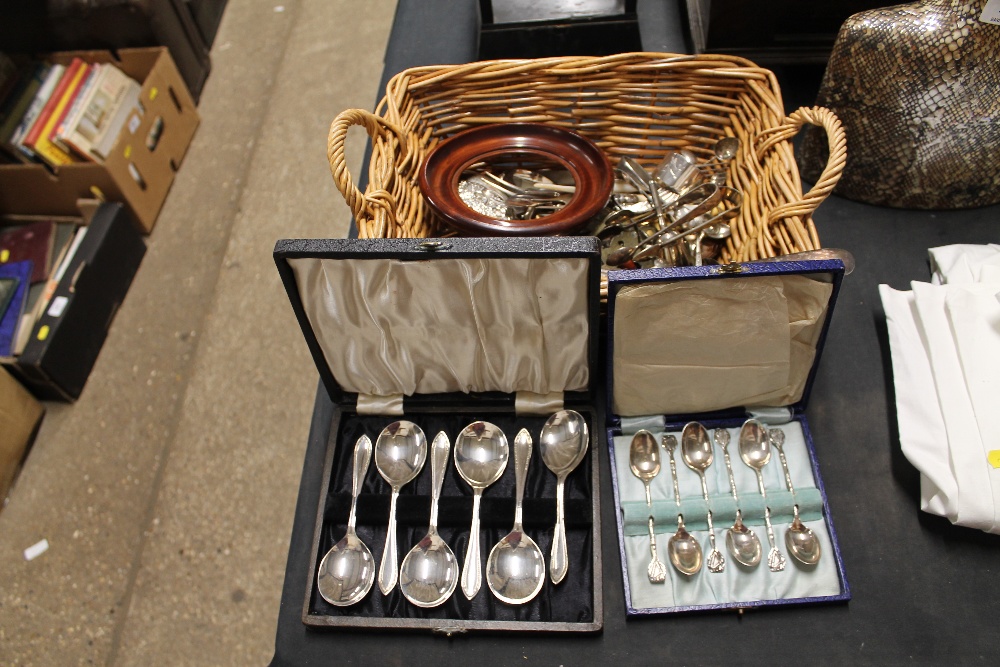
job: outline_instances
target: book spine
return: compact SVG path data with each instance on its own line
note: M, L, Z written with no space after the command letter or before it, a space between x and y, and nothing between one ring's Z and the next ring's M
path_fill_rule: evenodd
M54 167L70 163L75 161L72 155L55 144L51 139L57 127L80 87L89 70L89 66L85 64L75 70L72 79L53 109L50 118L46 122L38 139L32 147L43 160Z
M74 58L70 65L64 72L35 122L26 135L21 144L33 150L45 126L83 62L78 58Z
M39 88L28 109L22 118L11 138L11 143L21 149L23 140L45 105L55 88L66 68L61 65L52 65L49 69L44 81Z

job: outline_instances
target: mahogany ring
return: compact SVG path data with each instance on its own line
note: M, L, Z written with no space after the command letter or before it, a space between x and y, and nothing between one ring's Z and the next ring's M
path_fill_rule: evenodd
M466 130L438 144L428 155L419 171L419 185L427 201L447 223L461 233L472 236L527 236L572 234L583 226L606 205L614 184L614 174L609 160L594 143L575 132L539 123L499 123ZM557 162L571 173L576 187L573 197L563 208L547 216L528 220L509 220L492 218L473 211L459 198L458 185L462 173L475 163L505 155L526 155Z

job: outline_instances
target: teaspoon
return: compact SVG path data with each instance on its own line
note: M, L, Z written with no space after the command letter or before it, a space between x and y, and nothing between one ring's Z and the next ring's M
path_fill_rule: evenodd
M650 487L650 482L659 474L661 467L660 448L653 435L648 430L639 430L633 437L630 447L629 458L631 472L644 483L647 506L649 510L648 523L651 559L647 569L647 575L650 583L664 583L666 576L666 569L664 565L658 558L656 544Z
M797 560L806 565L816 565L820 559L821 553L820 543L814 532L802 523L799 517L799 508L797 502L793 507L793 520L786 532L785 537L786 546L790 554ZM781 429L770 429L769 434L770 443L777 449L782 466L788 491L794 496L794 489L783 449L785 434Z
M396 506L401 487L413 480L421 470L427 457L427 443L425 434L419 426L410 421L400 420L387 425L377 438L374 451L376 468L391 488L390 511L388 522L386 540L378 575L379 588L384 595L388 595L396 585L399 569L397 563L396 528Z
M427 534L409 552L404 559L400 571L400 588L404 596L414 605L424 608L436 607L446 601L455 590L459 576L459 564L452 550L437 532L438 506L445 472L449 456L450 443L446 434L441 430L434 439L431 446L431 480L432 490L429 526Z
M714 441L722 448L731 490L736 506L736 516L733 526L728 529L726 539L728 551L738 563L747 567L754 567L759 564L762 554L762 547L756 534L743 523L735 481L732 470L731 461L728 451L728 447L730 440L730 434L724 427L714 430Z
M355 530L357 501L371 460L372 444L367 435L362 435L356 442L353 456L352 501L345 536L329 550L320 563L317 580L318 592L328 602L336 606L346 606L354 604L364 598L371 588L375 574L374 559L369 549L357 535Z
M550 558L550 574L553 584L559 584L565 577L568 570L568 558L565 525L564 498L564 484L567 477L582 461L588 449L589 441L589 432L587 423L578 412L571 410L560 410L549 417L541 429L539 447L540 455L544 463L557 477L556 507L557 513Z
M509 604L524 604L533 599L541 590L545 577L544 557L539 547L522 529L522 502L532 447L532 439L527 429L521 429L514 440L515 490L516 503L513 529L493 547L487 561L486 578L489 588L498 599Z
M699 422L689 422L682 431L681 441L682 458L687 466L699 474L704 498L708 505L709 497L705 474L705 470L710 467L714 459L711 443L706 428ZM717 549L714 531L712 510L708 508L707 513L707 521L710 538L711 550L706 561L707 568L714 573L724 572L725 560L721 552Z
M783 571L785 565L785 559L777 547L770 518L770 509L767 505L766 493L761 472L770 459L771 451L766 429L761 422L755 419L748 419L742 426L739 437L739 449L741 458L746 465L754 470L757 477L759 490L765 505L765 525L770 547L768 555L768 567L773 572Z
M454 454L456 468L460 475L473 489L473 505L470 535L461 577L461 588L466 597L471 600L479 591L482 583L482 571L480 557L480 505L482 492L502 476L509 458L509 450L507 438L501 429L487 422L476 421L462 430L456 438Z
M678 528L676 532L668 541L668 556L673 566L681 573L689 576L698 572L702 565L702 551L699 544L686 530L683 519L683 514L678 513ZM668 450L675 500L679 510L681 504L674 453L677 443L676 436L666 434L663 438L663 445Z

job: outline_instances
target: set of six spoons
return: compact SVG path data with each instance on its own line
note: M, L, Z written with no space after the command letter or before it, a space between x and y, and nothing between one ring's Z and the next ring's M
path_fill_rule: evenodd
M374 557L355 531L357 502L373 453L378 472L391 488L390 506L384 550L377 577L382 594L389 595L398 583L405 598L418 607L429 608L439 606L449 599L460 582L463 593L469 601L479 593L483 577L479 541L479 512L482 492L502 477L511 453L502 429L486 421L473 421L457 435L453 449L446 432L440 431L428 449L425 432L412 421L398 420L384 428L373 445L367 435L362 435L355 444L352 470L352 498L345 536L326 553L319 566L316 586L322 598L334 606L350 606L366 597L375 579ZM494 597L509 604L526 604L540 592L545 578L545 559L539 547L522 529L522 503L533 442L528 429L521 429L514 439L515 511L512 531L493 546L486 563L485 580ZM589 430L585 419L575 410L561 410L550 416L541 429L539 444L540 458L557 477L556 520L548 570L553 584L561 583L569 569L563 506L563 490L566 477L581 463L589 447ZM445 472L453 451L456 470L474 491L469 542L461 569L455 554L437 531L438 508ZM431 505L428 531L397 567L396 506L400 489L419 475L429 454L431 474Z
M680 436L681 457L686 466L699 475L703 497L709 507L706 514L710 551L705 559L699 542L687 532L683 518L675 458L677 439L673 434L662 435L662 448L668 452L675 501L678 507L677 530L669 539L667 551L670 562L677 571L686 576L697 574L704 564L711 573L724 572L725 558L717 546L705 472L714 462L713 446L706 429L700 422L690 422L684 426ZM771 448L777 449L787 490L794 495L794 490L784 450L785 433L779 429L767 429L758 419L747 419L742 426L738 438L739 455L742 461L756 473L759 494L764 502L764 523L770 547L767 560L769 569L774 573L785 569L785 558L777 546L771 521L771 512L761 471L771 459ZM650 483L661 470L660 444L650 431L640 430L632 438L629 454L630 470L644 485L646 503L650 511L648 522L651 559L647 569L647 576L651 583L664 583L667 569L657 556ZM736 511L734 525L726 531L726 544L731 556L743 567L754 568L761 562L762 548L759 538L744 522L728 449L730 435L728 430L720 428L714 431L713 440L722 450ZM799 508L796 503L793 507L793 519L785 534L785 544L790 554L803 565L812 566L819 562L821 553L820 543L814 532L802 523L799 516Z

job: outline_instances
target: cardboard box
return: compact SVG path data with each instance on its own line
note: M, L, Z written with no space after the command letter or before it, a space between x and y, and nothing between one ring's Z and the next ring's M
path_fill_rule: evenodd
M121 49L116 54L106 51L61 52L47 56L50 61L67 65L76 56L90 63L111 62L142 85L139 100L146 111L140 116L134 112L127 121L108 159L102 164L88 162L65 165L53 171L42 165L0 165L0 214L79 216L78 200L95 198L125 204L141 231L148 234L152 229L199 122L197 109L166 47Z
M636 616L846 601L851 597L805 411L845 267L839 259L609 272L607 378L607 426L627 615ZM741 459L738 435L748 417L785 434L784 455L773 445L762 475L764 494L760 493L756 472ZM640 430L649 432L663 464L650 483L650 504L644 486L631 469L630 449ZM682 432L691 422L700 422L707 430L713 459L704 472L706 481L684 463ZM760 560L755 566L738 564L728 548L726 532L739 514L761 543ZM679 530L680 518L702 549L702 566L695 572L682 573L669 561L669 540ZM785 541L786 531L797 514L820 542L819 562L805 564L793 558ZM653 583L648 575L651 529L656 537L656 554L667 570L665 582ZM712 533L725 562L720 571L709 571ZM726 450L714 437L724 431L731 436ZM668 436L675 437L673 464L669 464ZM789 475L784 474L782 460L787 460ZM731 483L739 490L734 499Z
M127 210L120 204L102 204L92 216L84 236L43 313L33 327L29 341L19 357L6 360L4 364L35 396L43 400L72 401L79 397L99 354L114 316L125 297L146 250L143 238Z
M596 238L574 238L305 240L279 241L274 252L276 264L320 375L335 403L311 550L302 621L309 627L423 630L450 635L472 631L595 632L603 628L603 602L597 413L595 402L600 260ZM361 600L347 607L330 604L318 593L317 570L326 552L345 535L352 490L352 460L356 441L366 434L374 444L385 427L403 418L423 428L428 444L443 431L452 445L441 491L438 531L462 565L468 551L474 492L455 470L454 445L458 433L478 419L499 426L509 442L510 458L502 476L482 493L480 520L480 565L485 577L477 594L468 599L459 586L441 606L425 609L410 603L397 585L384 595L377 581ZM544 553L545 571L540 593L524 605L510 605L495 598L485 579L488 554L514 525L515 437L523 427L533 438L523 509L524 529ZM569 567L564 581L553 583L548 568L555 533L557 478L542 462L539 451L540 432L548 416L562 407L578 411L588 423L589 449L581 464L565 481L565 509ZM432 491L429 459L415 480L402 488L397 505L396 555L398 564L427 533ZM392 490L371 465L365 476L357 508L357 533L373 554L375 568L382 564Z
M44 412L43 406L31 396L29 392L1 367L0 369L0 501L5 497L15 477L25 453L33 439L41 422Z

